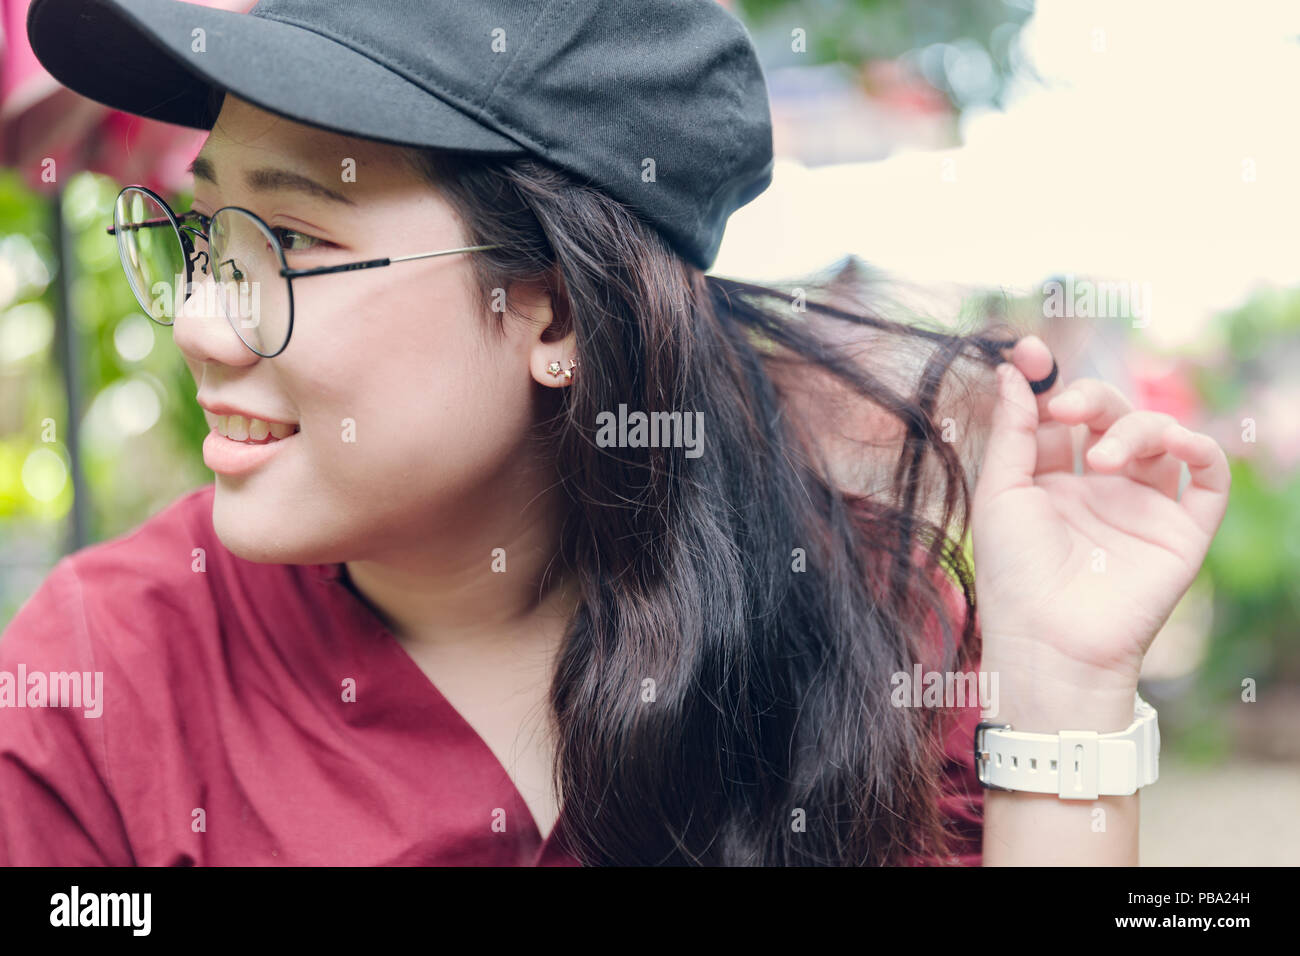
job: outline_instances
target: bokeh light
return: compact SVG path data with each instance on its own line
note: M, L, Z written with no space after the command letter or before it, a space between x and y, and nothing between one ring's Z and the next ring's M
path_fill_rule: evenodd
M68 481L68 469L62 458L48 447L39 447L29 453L22 466L22 481L24 489L35 500L41 502L51 502L60 495Z
M152 350L155 342L154 324L146 317L138 312L121 317L114 329L114 345L119 355L127 362L139 362L146 358Z

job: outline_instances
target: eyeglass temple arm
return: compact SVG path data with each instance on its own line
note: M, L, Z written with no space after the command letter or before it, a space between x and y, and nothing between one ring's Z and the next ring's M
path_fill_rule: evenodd
M298 278L356 270L387 266L393 263L431 257L499 248L499 245L480 245L441 251L384 258L330 266L326 266L309 269L280 269L280 275L287 278Z
M166 226L171 226L171 221L164 218L137 223L131 223L124 226L124 231L134 231L145 227ZM111 226L106 228L106 234L115 235L117 230L117 226Z
M465 247L455 249L370 260L333 266L329 266L298 270L292 269L280 269L280 275L287 278L298 278L386 266L396 262L468 252L489 250L500 247L494 244ZM146 227L165 225L172 225L169 219L156 219L139 223L128 224L125 228L135 230ZM116 235L116 226L109 226L105 231L111 235Z
M143 222L126 224L124 229L128 231L134 231L142 228L166 225L171 225L171 220L164 218L156 218L158 219L148 220ZM177 221L183 221L193 215L193 211L189 211L179 216ZM111 226L106 228L106 233L112 235L116 234L116 226Z

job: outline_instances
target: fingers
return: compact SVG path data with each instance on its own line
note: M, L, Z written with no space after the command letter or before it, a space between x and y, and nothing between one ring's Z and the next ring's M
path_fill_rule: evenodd
M1213 535L1225 514L1231 480L1226 454L1212 437L1188 430L1169 415L1148 411L1139 411L1128 414L1115 423L1091 450L1088 463L1098 472L1120 474L1152 487L1181 504L1189 515L1208 537ZM1189 481L1179 497L1179 490L1184 464L1189 472Z
M1055 364L1050 350L1038 336L1025 336L1013 347L1008 361L997 366L998 396L976 496L987 499L1009 488L1032 485L1034 476L1050 471L1074 471L1073 428L1086 425L1083 453L1085 469L1105 474L1120 474L1156 489L1180 504L1208 537L1212 537L1224 516L1232 477L1225 453L1212 437L1186 429L1171 416L1151 411L1135 411L1129 399L1113 385L1096 379L1076 379L1067 387L1058 379L1036 396L1029 384L1051 376ZM1179 497L1184 464L1191 478Z
M974 506L978 507L1007 490L1032 485L1038 454L1038 419L1033 394L1024 378L1011 363L1000 363L995 369L998 391L991 418L990 428L979 477L974 494Z
M1106 431L1120 418L1135 410L1131 402L1114 384L1091 378L1079 378L1070 383L1069 387L1053 395L1048 403L1053 418L1062 422L1087 424L1090 430L1099 433Z
M1214 535L1226 511L1231 480L1231 473L1225 452L1211 436L1178 426L1168 430L1166 441L1170 453L1187 464L1190 474L1189 483L1183 491L1180 503L1208 538Z
M1039 336L1030 335L1019 339L1009 355L1009 362L1026 379L1026 390L1036 403L1039 426L1037 437L1037 473L1054 471L1072 472L1074 465L1074 440L1069 427L1054 427L1049 402L1064 389L1055 360L1050 349ZM1034 393L1032 383L1043 383L1052 376L1056 368L1055 380L1039 393Z
M1055 360L1050 349L1042 339L1035 335L1028 335L1019 339L1011 350L1009 361L1032 383L1043 381L1051 375L1055 364ZM1037 394L1040 418L1046 410L1047 401L1061 390L1061 383L1059 373L1056 380L1042 392Z
M1104 474L1120 474L1156 489L1171 499L1177 500L1183 465L1180 459L1170 454L1169 438L1177 430L1186 431L1171 415L1151 411L1136 411L1126 415L1114 423L1086 454L1087 465L1096 472Z
M1096 379L1083 378L1075 380L1064 390L1052 396L1048 402L1050 413L1055 420L1064 424L1087 426L1082 445L1083 460L1085 473L1090 465L1089 451L1115 422L1134 410L1131 401L1113 384ZM1074 471L1073 452L1067 470Z

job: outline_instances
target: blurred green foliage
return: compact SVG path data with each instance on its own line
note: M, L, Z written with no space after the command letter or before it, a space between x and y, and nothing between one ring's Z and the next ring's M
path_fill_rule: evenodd
M1271 686L1300 683L1300 469L1295 468L1300 442L1294 423L1298 408L1269 398L1275 390L1292 387L1292 371L1300 357L1300 291L1261 290L1241 307L1218 316L1218 331L1229 345L1217 365L1200 367L1196 386L1208 408L1240 428L1251 454L1230 458L1232 478L1229 507L1201 572L1214 586L1213 622L1205 659L1197 674L1199 700L1225 705L1242 700L1243 680L1255 680L1260 698ZM1187 717L1188 754L1209 761L1221 759L1233 745L1216 707L1202 707ZM1280 436L1287 436L1288 447L1279 447Z
M106 233L119 185L102 176L84 173L70 177L61 196L67 243L72 252L69 309L77 363L82 463L88 493L87 536L92 543L125 533L183 492L212 480L201 459L201 442L208 429L194 398L197 388L167 329L150 322L140 309L120 268L114 238ZM69 413L58 355L55 317L58 306L55 204L57 193L36 193L8 170L0 172L0 555L0 626L8 620L47 568L68 546L66 530L73 494L66 437ZM187 208L188 196L177 197L181 209Z
M737 0L738 12L753 32L768 65L782 65L783 48L788 46L792 29L803 29L807 49L800 64L844 63L855 67L874 61L910 57L932 85L948 97L956 109L984 105L1002 106L1005 89L1018 69L1025 68L1016 59L1015 44L1020 28L1033 10L1032 0L940 0L918 4L915 0Z

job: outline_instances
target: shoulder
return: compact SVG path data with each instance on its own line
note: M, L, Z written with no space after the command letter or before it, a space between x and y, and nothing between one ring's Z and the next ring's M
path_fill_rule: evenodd
M193 617L211 605L209 577L201 572L209 563L232 559L216 539L211 519L213 486L209 485L179 497L125 535L78 550L59 560L33 595L22 606L0 638L0 658L60 655L94 658L97 665L104 651L111 657L148 657L158 651L158 641L169 635L184 635Z
M135 862L115 779L131 794L142 773L156 771L164 726L197 647L220 632L206 609L212 606L208 576L194 571L197 553L222 553L211 525L211 486L181 496L128 534L62 557L0 635L0 801L0 865L124 865Z
M68 564L82 580L111 580L119 584L156 579L175 582L182 578L197 550L203 556L215 545L220 546L212 524L213 485L207 485L179 497L129 532L113 539L83 548L63 558L60 564Z

